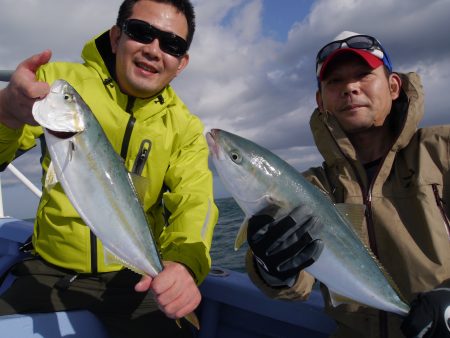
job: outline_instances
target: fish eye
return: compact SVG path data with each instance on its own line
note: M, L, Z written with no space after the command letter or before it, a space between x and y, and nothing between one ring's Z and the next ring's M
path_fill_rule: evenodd
M69 102L69 103L73 101L73 96L67 93L65 93L63 98L64 98L65 101Z
M242 158L239 152L235 150L232 150L229 155L231 160L234 162L238 164L242 162Z

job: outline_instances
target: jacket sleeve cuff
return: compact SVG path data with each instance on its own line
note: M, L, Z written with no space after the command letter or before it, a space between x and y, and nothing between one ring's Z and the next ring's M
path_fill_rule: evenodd
M258 264L255 260L255 265L258 273L263 280L269 285L273 287L288 287L286 286L292 287L295 283L297 279L298 275L291 278L289 278L285 280L280 279L270 274L263 269L260 264Z
M198 286L206 277L209 272L211 266L209 258L205 253L201 254L198 247L199 245L203 246L203 243L194 243L188 244L186 243L176 247L172 247L168 250L163 251L161 257L162 255L163 260L176 262L182 264L186 267L193 277Z

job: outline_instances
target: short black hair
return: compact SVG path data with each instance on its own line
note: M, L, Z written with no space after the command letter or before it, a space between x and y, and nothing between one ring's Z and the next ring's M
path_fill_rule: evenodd
M153 1L155 2L169 4L175 7L179 11L184 14L187 21L188 29L188 33L186 39L188 50L190 46L193 39L196 24L195 23L195 12L192 4L190 0L144 0L147 1ZM133 8L135 4L139 1L145 1L143 0L124 0L119 9L116 25L121 27L126 20L131 17Z

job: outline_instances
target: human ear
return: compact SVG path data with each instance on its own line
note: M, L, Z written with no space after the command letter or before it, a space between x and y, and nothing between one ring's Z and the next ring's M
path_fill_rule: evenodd
M399 97L402 84L402 81L400 77L397 73L393 73L389 75L389 80L388 78L389 83L389 87L392 100L394 100L398 98Z
M110 29L109 33L111 46L111 49L114 54L116 53L119 42L119 41L121 34L121 29L116 25L115 25Z
M320 112L324 112L325 111L323 107L323 103L322 96L320 90L317 90L316 95L316 102L318 106L318 108Z
M188 64L189 62L189 54L186 54L181 57L179 65L178 64L176 75L180 74Z

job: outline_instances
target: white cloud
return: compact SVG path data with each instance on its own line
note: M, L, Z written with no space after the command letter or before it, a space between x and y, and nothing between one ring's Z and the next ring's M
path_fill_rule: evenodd
M309 125L309 117L315 106L315 55L318 49L344 29L377 36L388 51L396 69L402 71L418 71L423 78L426 95L426 111L424 124L448 123L448 101L444 92L449 87L450 67L450 46L447 35L450 30L450 0L380 0L375 2L364 0L317 0L312 7L309 15L292 25L288 37L280 42L273 39L272 34L265 36L262 30L262 0L194 0L197 16L197 31L190 51L191 57L189 67L174 81L174 87L193 112L201 117L207 128L222 128L249 138L277 152L299 169L305 169L304 165L320 165L321 159L314 147ZM11 68L27 56L47 48L55 50L53 60L78 60L84 41L114 24L120 0L21 0L0 0L0 68Z
M53 60L76 61L80 60L81 49L84 43L95 34L110 28L114 23L121 0L79 0L75 2L70 0L25 0L18 1L12 0L0 0L0 58L0 68L13 68L24 58L48 48L53 50Z

